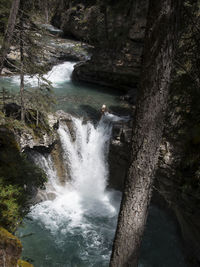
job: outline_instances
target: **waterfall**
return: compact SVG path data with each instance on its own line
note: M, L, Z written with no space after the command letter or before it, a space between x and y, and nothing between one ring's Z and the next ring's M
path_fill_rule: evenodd
M71 76L74 66L77 63L71 62L64 62L64 63L54 66L53 67L48 73L43 76L44 78L45 79L52 83L52 86L56 87L60 84L64 82L69 81L71 80ZM37 87L38 85L39 80L37 80L41 77L37 75L25 75L25 84L30 86L33 87ZM11 82L14 84L20 85L20 76L18 75L16 75L11 78ZM43 83L45 83L45 81L44 79ZM41 84L42 81L40 81Z
M48 81L52 82L52 85L56 87L59 84L64 82L69 81L71 80L71 76L74 68L74 65L77 63L71 62L64 62L64 63L54 66L51 71L49 71L45 76L44 74L44 78L50 80Z
M60 139L63 162L70 180L64 181L60 181L50 154L41 154L37 152L31 152L32 159L46 172L48 179L45 190L39 190L38 195L37 204L32 206L31 211L24 220L24 227L18 228L18 235L23 243L23 256L27 259L33 259L34 266L43 267L108 267L116 225L121 196L120 192L106 189L107 184L108 172L107 159L112 128L112 123L119 121L129 121L129 116L119 117L106 112L100 122L95 126L90 122L86 122L79 118L72 118L72 122L65 124L61 122L58 132ZM147 223L147 234L144 238L143 248L141 262L138 266L161 266L164 262L166 266L185 266L176 236L176 229L173 224L168 218L157 209L151 207L150 212L150 217L151 221ZM66 62L53 68L45 77L50 79L56 88L55 92L59 91L66 80L69 87L63 87L65 94L60 97L70 98L70 92L77 90L69 82L74 63ZM38 81L36 76L30 77L26 76L27 81L32 87L37 86ZM101 96L98 91L99 102L94 110L98 108L104 101L110 106L107 93L106 98ZM93 91L87 91L82 95L83 90L82 86L78 92L81 99L81 104L85 96L90 96ZM11 78L13 82L19 83L19 75ZM77 103L73 102L69 99L74 111ZM90 107L93 100L89 99L87 103ZM115 106L119 104L115 102ZM66 103L61 107L65 107Z
M53 234L64 233L75 233L77 228L81 229L81 234L85 240L88 238L92 239L93 246L100 243L94 241L98 238L98 228L91 222L91 218L105 217L110 218L116 216L117 212L115 205L112 199L112 193L106 190L108 173L107 159L112 128L111 124L106 122L102 119L96 127L90 122L84 123L81 118L72 118L72 126L68 127L65 123L61 124L58 130L63 154L63 158L68 168L71 179L63 185L59 181L50 156L34 153L34 161L44 169L48 177L48 181L45 191L40 191L39 194L43 201L32 207L29 217L40 223Z
M83 124L82 120L74 118L73 121L76 138L75 142L72 141L69 130L66 126L62 125L58 130L60 138L64 152L64 158L69 161L70 167L70 174L72 178L72 182L74 187L79 193L83 198L101 200L105 199L105 193L106 181L108 174L107 162L106 162L108 151L109 142L111 134L111 125L106 124L101 121L95 129L93 124L89 122L87 124Z

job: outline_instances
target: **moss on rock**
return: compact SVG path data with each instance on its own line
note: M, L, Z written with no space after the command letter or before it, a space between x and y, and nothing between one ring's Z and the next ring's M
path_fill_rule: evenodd
M22 245L18 238L13 235L6 230L4 228L0 227L0 266L13 267L17 266L17 262L21 254L22 250Z
M12 244L16 246L17 248L21 249L22 247L22 245L18 238L10 233L5 229L1 227L0 228L0 245L7 245Z
M27 262L22 260L18 260L18 264L17 262L18 266L19 267L33 267L33 265Z

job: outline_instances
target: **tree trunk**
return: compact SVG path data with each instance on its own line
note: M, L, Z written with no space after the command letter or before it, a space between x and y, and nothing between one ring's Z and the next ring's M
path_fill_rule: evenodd
M0 72L1 74L4 64L4 62L9 50L11 41L12 39L15 26L17 16L19 8L20 0L13 0L8 21L8 23L4 38L3 43L1 50L0 63Z
M20 22L20 61L21 65L20 78L20 91L21 109L21 121L25 121L25 115L24 98L24 39L23 39L24 37L23 30L24 32L23 11L21 11Z
M50 23L49 22L49 9L48 2L49 1L45 0L44 5L45 3L45 14L46 24Z
M36 127L38 127L39 123L39 113L38 108L36 112L37 112L36 115L37 113L36 120Z
M5 101L6 97L5 94L6 96L6 91L4 87L2 89L2 95L3 109L3 113L5 113Z
M161 142L164 125L164 118L166 113L170 78L175 49L178 37L178 20L179 22L181 0L150 0L149 5L149 10L145 40L145 44L139 95L134 123L132 143L131 162L127 176L118 221L117 227L110 264L110 267L124 267L129 266L134 267L138 266L139 251L147 217L148 208L151 197L151 190L154 178L154 175L158 159L159 149Z

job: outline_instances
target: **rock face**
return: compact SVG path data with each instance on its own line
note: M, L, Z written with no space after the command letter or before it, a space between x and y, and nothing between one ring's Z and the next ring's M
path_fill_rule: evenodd
M146 22L147 5L147 1L131 0L127 1L125 5L123 1L108 1L105 6L103 2L95 1L82 1L80 0L74 1L69 0L64 2L63 6L59 4L56 12L52 20L53 24L62 29L65 36L71 36L89 42L95 46L91 60L76 66L72 77L81 81L91 82L114 87L122 90L126 90L136 86L140 73L141 57L143 46L143 40Z
M22 247L21 243L16 237L12 235L4 229L2 228L0 228L0 266L4 267L15 267L17 266L17 262L20 256L22 251Z
M51 152L51 156L53 161L56 172L59 178L60 183L63 185L64 185L67 183L65 182L69 180L68 172L69 173L67 170L67 166L65 166L63 156L62 145L61 147L60 141L57 141L53 148Z
M123 190L124 182L129 164L130 155L132 128L132 121L128 121L130 122L119 122L114 124L113 127L113 132L111 141L110 146L109 156L108 160L109 164L109 187L113 188L117 190L122 191Z
M33 149L33 148L40 151L44 151L44 152L50 149L50 148L55 142L57 138L56 134L54 132L52 135L48 135L46 132L42 134L42 136L41 137L37 137L30 132L26 131L22 131L22 132L17 134L17 138L19 145L20 143L21 150L22 152L27 149Z
M66 165L65 165L63 157L63 153L61 144L59 138L57 138L57 140L51 152L51 154L57 174L59 178L61 184L65 185L66 181L70 180L69 176L69 172ZM72 129L72 120L71 115L61 110L59 110L55 113L54 117L58 122L59 123L66 123L69 129Z
M49 152L54 144L55 144L58 138L56 129L58 128L59 122L58 117L53 115L54 114L49 114L48 117L48 123L49 127L48 131L46 130L40 130L40 135L36 135L29 127L26 127L21 130L15 130L15 134L16 140L18 143L22 152L29 149L33 149L37 150L41 152Z
M156 174L155 188L166 201L170 208L174 213L179 224L183 240L185 245L186 257L189 266L195 267L200 265L200 213L199 209L200 205L199 162L200 153L199 155L200 144L198 130L194 128L194 123L192 115L191 103L189 103L189 96L181 92L181 95L171 95L168 113L166 119L167 123L165 128L163 142L160 149L160 154L158 168Z
M84 61L90 59L91 55L92 46L86 44L82 42L66 39L52 35L52 34L45 33L43 37L40 33L36 33L38 39L39 37L38 46L40 47L41 53L37 53L39 54L34 56L34 64L39 68L43 69L47 71L51 69L52 66L64 61ZM14 73L19 73L20 57L20 51L18 46L11 46L9 54L7 55L7 59L5 67L2 72L2 75L10 75ZM55 32L58 32L59 30L50 25L46 25L46 27L51 28L52 27ZM27 56L25 53L25 57Z
M21 256L22 248L21 242L18 240L19 239L8 232L8 231L3 228L0 228L0 266L3 267L33 267L33 265L28 263L24 261L19 260L20 256Z
M71 115L61 110L59 110L55 113L49 113L48 116L48 125L49 129L48 130L44 129L40 129L40 135L36 135L32 129L28 127L24 127L23 129L14 129L14 133L16 138L16 140L20 147L21 152L31 149L37 150L40 152L47 152L47 153L51 152L51 151L55 144L59 143L59 138L57 132L58 127L59 129L59 123L62 122L66 123L71 130L71 126L72 122ZM71 134L72 134L73 137L73 131Z
M162 207L167 207L172 211L179 225L182 239L184 243L186 259L189 266L195 267L200 265L200 218L199 205L200 201L199 170L199 149L200 147L199 130L194 133L190 128L188 120L191 116L188 109L188 100L184 104L182 101L183 96L179 97L171 95L171 98L168 112L166 118L166 125L162 143L160 147L160 153L157 171L155 175L155 182L154 187L156 191L154 202L156 204L161 199L163 203ZM123 190L124 182L129 164L130 154L131 130L131 124L122 125L116 124L113 128L113 137L111 141L109 157L110 175L109 185L114 188L121 191Z

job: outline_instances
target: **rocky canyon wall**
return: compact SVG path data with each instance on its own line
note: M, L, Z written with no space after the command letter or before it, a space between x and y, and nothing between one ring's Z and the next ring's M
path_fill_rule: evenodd
M71 37L88 42L94 46L93 56L89 61L78 64L75 68L73 75L74 79L86 82L90 82L113 87L119 90L128 90L136 87L140 73L141 57L143 46L143 40L145 31L147 8L147 1L143 0L138 0L120 1L107 1L105 6L104 1L73 1L69 0L64 2L63 6L59 4L51 23L63 30L65 36Z

